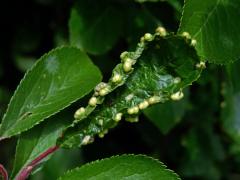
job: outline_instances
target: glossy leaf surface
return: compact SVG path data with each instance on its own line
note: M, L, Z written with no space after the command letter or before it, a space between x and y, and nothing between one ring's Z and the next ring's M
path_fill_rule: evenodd
M240 39L240 34L238 33L240 26L240 20L239 22L240 12L239 10L240 6L240 0L206 0L202 1L196 0L186 0L185 3L182 19L179 30L181 33L185 31L189 32L191 36L197 40L196 48L199 55L209 62L220 64L226 64L239 59L240 57L239 45Z
M100 161L96 161L73 170L67 173L58 180L73 180L81 178L87 180L89 179L94 180L109 180L113 178L117 180L124 179L134 180L138 179L145 180L152 180L156 179L163 180L181 180L173 171L166 169L166 166L162 163L156 160L146 156L138 155L121 155L123 156L118 156L101 160Z
M12 98L6 113L3 119L0 131L0 138L6 138L18 134L31 128L35 125L38 124L46 118L54 114L90 92L93 88L101 79L101 74L97 67L92 63L88 57L78 49L70 47L64 47L56 49L41 57L31 70L27 72L25 76L19 85Z
M179 93L184 87L191 85L192 82L197 80L202 70L195 66L200 61L193 47L189 45L190 42L182 37L180 37L173 35L169 35L165 37L160 37L156 36L154 40L143 46L139 44L135 52L130 53L133 59L138 54L137 62L134 66L134 70L129 74L124 85L118 88L107 96L106 97L102 104L98 105L94 111L84 119L79 122L75 127L71 127L64 133L64 137L59 142L64 147L81 146L87 140L91 143L94 135L99 134L99 136L103 136L109 128L116 126L119 121L115 119L119 113L129 121L136 121L139 113L139 107L142 102L148 101L148 104L163 103L170 99L171 95L177 92ZM123 78L126 73L120 71L123 65L119 64L113 72L114 75L118 71ZM150 101L151 97L155 97L156 102L152 103ZM137 108L137 112L130 113L132 108ZM139 49L144 50L139 54Z

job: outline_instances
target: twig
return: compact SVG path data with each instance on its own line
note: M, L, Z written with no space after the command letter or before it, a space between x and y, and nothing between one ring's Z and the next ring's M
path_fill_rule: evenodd
M30 163L24 168L22 170L16 178L16 180L23 180L27 179L27 178L30 174L34 167L35 167L46 157L54 152L58 149L60 148L57 146L53 146L55 147L52 147L48 149L44 152L41 154Z
M0 164L0 176L1 174L4 180L8 180L8 174L6 170L2 164Z

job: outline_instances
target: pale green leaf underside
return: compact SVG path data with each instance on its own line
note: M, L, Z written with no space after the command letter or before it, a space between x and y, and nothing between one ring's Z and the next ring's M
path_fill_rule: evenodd
M179 32L187 31L197 40L197 44L196 48L199 55L210 62L221 64L226 64L234 61L240 59L240 53L239 49L240 43L240 35L239 31L240 27L240 23L239 19L240 15L240 0L206 0L202 1L196 0L186 0L185 3L184 10L180 27Z
M60 180L74 180L79 179L90 180L112 180L110 179L120 180L124 179L133 180L177 180L181 179L173 171L166 169L166 166L162 163L156 160L146 156L140 155L121 155L123 156L118 156L101 160L100 161L96 161L73 170L65 174Z
M30 71L28 71L18 87L10 102L8 109L3 119L0 131L0 137L3 138L9 137L20 133L32 127L70 104L90 92L93 88L101 79L101 74L97 67L92 63L88 57L77 48L67 47L59 48L52 51L40 58L40 59Z

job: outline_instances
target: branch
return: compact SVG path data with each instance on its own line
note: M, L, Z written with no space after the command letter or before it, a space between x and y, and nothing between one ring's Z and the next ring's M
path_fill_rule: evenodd
M6 170L2 164L0 164L0 173L2 176L4 180L8 180L8 174Z
M19 174L16 178L16 180L23 180L27 179L27 178L35 167L45 158L49 155L53 153L60 148L57 146L53 146L55 147L52 147L46 150L46 151L41 154L30 163L24 168L23 168Z

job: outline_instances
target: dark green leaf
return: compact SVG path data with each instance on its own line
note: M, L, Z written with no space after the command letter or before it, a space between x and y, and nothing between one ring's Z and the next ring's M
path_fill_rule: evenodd
M149 119L151 121L156 125L163 134L167 134L172 128L176 126L176 124L180 122L186 111L188 106L188 97L186 97L181 100L177 102L174 102L170 101L163 104L157 104L151 107L147 108L144 112L144 113Z
M240 110L239 112L240 106L240 90L239 73L240 63L239 61L228 66L227 69L228 75L227 73L227 78L226 82L222 84L222 94L224 98L224 100L221 104L221 117L224 131L230 136L233 141L232 148L232 153L237 154L239 154L240 150Z
M92 0L88 1L79 1L72 10L70 19L69 23L70 35L70 44L76 46L83 50L93 54L102 54L110 50L114 44L115 44L119 37L121 32L122 22L121 13L118 8L118 5L110 2L95 1Z
M155 2L164 1L162 0L135 0L135 1L140 3L149 2Z
M210 123L211 118L209 118L207 123L199 125L194 127L183 137L182 144L186 150L186 154L182 161L180 166L181 170L185 177L187 177L191 179L197 176L202 178L199 179L206 179L217 180L221 179L221 174L217 166L222 162L224 162L225 156L224 149L221 143L221 140L217 133L214 132ZM202 120L201 118L196 120Z
M190 33L192 37L197 40L196 50L197 49L199 55L210 62L221 64L226 64L233 61L238 60L240 57L239 45L240 39L240 32L239 34L240 23L239 19L240 15L240 0L206 0L202 1L196 0L186 0L182 20L180 26L179 32L183 32L186 31Z
M74 168L78 167L79 165L84 163L81 151L83 149L76 148L74 149L60 149L52 155L51 159L48 159L50 160L46 162L40 171L33 173L31 179L35 179L54 180L63 175L64 175L65 172Z
M125 84L117 89L107 96L103 103L97 106L95 110L88 117L77 124L77 126L69 128L64 134L64 137L59 142L64 147L80 146L80 145L92 142L94 135L98 134L101 138L109 128L116 126L121 118L116 118L119 114L119 113L129 121L136 121L138 115L138 108L143 109L147 107L140 108L141 103L145 102L149 105L161 102L164 103L172 98L173 93L178 95L182 89L188 86L193 82L197 80L200 75L202 69L195 66L200 61L193 47L188 44L191 42L180 36L170 35L163 37L156 36L154 40L146 44L139 44L136 52L129 53L129 57L132 59L136 59L137 61L132 72L127 73L122 70L124 62L121 64L117 65L112 74L120 74L125 80ZM111 89L113 83L110 80L109 85L109 89ZM97 98L102 101L102 97L97 96ZM92 107L88 107L87 106L86 111ZM133 108L137 110L132 113ZM154 99L154 103L150 100Z
M127 19L126 23L126 27L125 32L127 37L126 39L129 45L131 50L134 50L142 34L146 32L151 32L157 27L162 25L162 22L152 14L151 10L144 6L141 7L130 4L129 6L125 8L126 13L126 17L125 18Z
M30 128L44 120L46 118L54 114L60 110L66 107L73 102L90 92L93 88L101 79L101 74L97 67L93 65L89 58L78 49L70 47L63 47L52 51L40 58L40 59L30 71L29 70L21 82L11 100L7 111L3 119L0 131L0 137L3 138L9 137L20 133Z
M140 155L121 155L123 156L118 156L106 159L100 161L96 161L73 170L67 173L59 179L62 180L75 180L80 178L86 180L90 179L93 180L107 180L114 179L118 180L122 179L137 180L135 179L148 180L180 180L180 178L172 171L166 168L164 164L156 160L146 156Z

